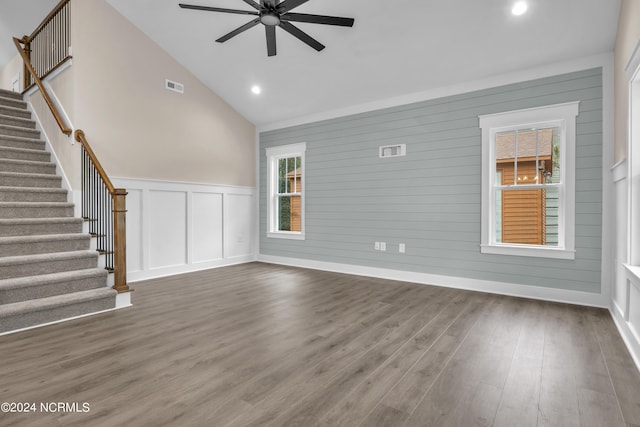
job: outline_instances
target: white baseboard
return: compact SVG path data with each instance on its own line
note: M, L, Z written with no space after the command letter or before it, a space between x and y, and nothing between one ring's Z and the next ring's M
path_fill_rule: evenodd
M585 292L540 287L457 277L370 267L317 261L303 259L273 256L259 254L257 260L261 262L328 271L422 284L469 290L534 299L605 308L609 308L609 303L603 295Z
M141 271L129 272L127 275L127 280L129 284L145 280L182 274L192 272L216 268L257 261L254 255L247 255L243 256L229 258L206 262L159 268Z

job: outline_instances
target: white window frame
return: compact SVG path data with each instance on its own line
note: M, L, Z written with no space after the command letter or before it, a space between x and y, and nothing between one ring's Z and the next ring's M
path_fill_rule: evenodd
M305 187L306 181L305 177L306 169L305 157L306 147L306 142L266 148L267 166L267 237L272 238L292 239L301 240L305 240L305 204L306 194ZM278 184L278 162L280 158L300 157L302 166L301 177L301 231L284 231L278 230L278 214L277 216L278 202L277 192Z
M579 101L505 112L478 116L482 133L481 237L480 253L564 259L575 259L575 190L576 120L579 110ZM502 132L544 127L560 127L560 182L558 186L559 191L558 246L501 243L496 241L495 185L496 181L495 136ZM538 188L534 185L522 185L523 189Z

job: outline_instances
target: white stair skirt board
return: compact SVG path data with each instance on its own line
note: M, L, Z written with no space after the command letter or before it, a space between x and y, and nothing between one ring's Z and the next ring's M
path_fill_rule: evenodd
M438 275L362 266L325 262L293 258L264 255L260 254L257 261L262 262L349 274L430 285L498 294L549 301L604 308L608 308L608 302L603 295L585 292L507 283Z

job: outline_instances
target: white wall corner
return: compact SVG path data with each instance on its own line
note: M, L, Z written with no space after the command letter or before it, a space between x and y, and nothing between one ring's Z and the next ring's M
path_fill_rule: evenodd
M601 275L601 293L608 302L610 308L612 301L612 288L615 282L615 217L616 213L615 202L615 183L613 170L614 162L614 132L615 124L614 109L615 95L614 76L614 53L604 55L602 64L603 94L603 118L602 165L602 200Z

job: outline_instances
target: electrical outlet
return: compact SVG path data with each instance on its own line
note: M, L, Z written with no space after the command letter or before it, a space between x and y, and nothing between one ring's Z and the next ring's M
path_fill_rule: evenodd
M382 251L386 251L386 242L380 242L380 250Z
M378 251L380 250L380 242L375 242L374 247L375 250Z
M405 253L405 245L404 243L400 243L399 246L399 253Z

